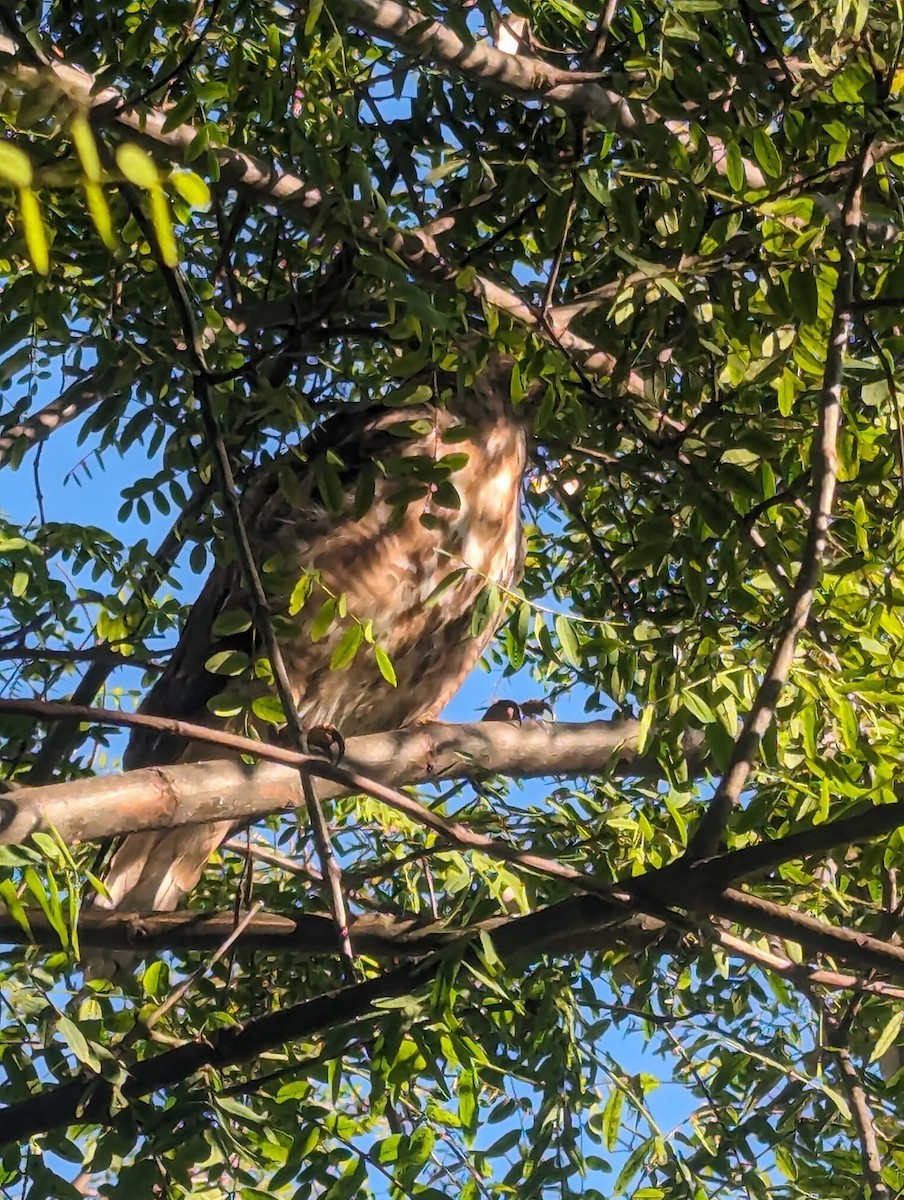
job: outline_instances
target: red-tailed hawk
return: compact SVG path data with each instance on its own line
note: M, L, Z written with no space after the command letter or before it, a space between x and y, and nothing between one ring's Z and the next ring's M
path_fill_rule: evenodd
M436 714L458 688L496 631L498 611L475 636L472 625L475 607L488 585L513 586L522 571L520 489L526 456L525 432L509 401L511 363L496 356L468 386L453 385L445 408L432 404L335 415L301 446L257 472L243 500L244 518L268 594L299 714L306 728L331 723L348 735L390 730ZM249 619L238 564L233 560L216 566L192 610L170 662L144 702L142 711L243 731L247 717L213 718L207 704L219 692L241 690L246 700L273 693L267 680L234 680L210 673L205 665L223 650L246 656L250 668L261 652ZM104 881L111 898L98 903L135 911L172 909L197 882L209 857L233 828L227 822L128 835L117 850ZM216 748L141 731L132 736L124 763L129 768L215 758ZM330 668L335 651L356 621L389 658L398 681L393 688L382 675L372 644L363 640L350 665ZM313 626L325 600L341 597L346 616L335 620L326 633ZM301 610L292 613L291 596L301 578L309 579L309 593ZM459 573L429 606L427 601L453 572Z

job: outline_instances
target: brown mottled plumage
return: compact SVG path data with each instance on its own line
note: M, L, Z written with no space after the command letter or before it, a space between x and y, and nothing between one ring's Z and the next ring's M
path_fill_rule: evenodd
M471 636L472 614L488 580L509 587L521 576L520 486L526 457L525 433L509 404L510 363L495 357L469 387L453 392L448 409L430 405L335 416L302 447L261 470L245 492L244 517L277 621L277 632L300 715L305 725L334 724L347 735L385 731L435 715L459 687L496 631L497 618L491 618L477 637ZM273 691L266 683L225 679L206 672L205 663L222 648L261 654L251 629L223 638L211 634L214 622L221 612L248 609L235 561L216 567L193 608L168 667L147 697L142 711L243 731L245 717L227 720L211 717L206 703L221 690L243 688L247 697ZM227 822L128 835L107 872L108 905L135 911L171 909L198 880L210 855L234 827ZM131 768L215 757L217 748L139 731L131 739L125 762ZM289 593L301 575L314 571L331 594L345 596L348 614L315 643L310 636L312 622L326 595L316 583L303 608L294 617L287 614ZM349 667L330 670L331 657L353 618L372 622L375 641L389 655L398 679L394 688L382 678L371 647L363 644ZM328 510L323 500L323 463L330 463L341 484L341 503ZM351 510L363 477L373 475L371 506L356 519ZM445 578L462 566L468 568L427 607L426 601ZM445 472L459 499L442 482L442 459L449 454L455 470Z

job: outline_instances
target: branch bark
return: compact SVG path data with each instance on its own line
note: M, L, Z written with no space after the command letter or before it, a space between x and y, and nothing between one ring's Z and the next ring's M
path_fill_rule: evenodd
M649 104L631 103L622 95L603 86L603 73L564 71L531 54L507 54L483 42L466 43L455 32L416 9L404 7L393 0L345 0L353 23L420 58L426 57L453 74L523 102L553 106L604 125L630 140L635 137L638 126L660 124L685 145L693 145L689 121L667 120ZM717 173L727 175L727 146L715 136L705 135ZM746 158L743 163L748 188L765 188L766 179L756 164Z
M17 465L28 451L38 447L57 429L76 419L108 396L121 376L121 367L95 371L72 384L55 399L21 422L3 429L0 433L0 466Z
M37 830L54 828L66 841L103 840L114 834L218 820L248 821L303 804L298 773L299 764L329 765L322 760L204 728L208 740L240 752L266 754L270 760L250 767L237 759L152 768L19 790L0 798L0 844L19 844ZM655 761L638 755L639 721L568 723L527 722L522 725L488 721L461 725L427 724L394 732L347 739L343 768L391 787L499 774L515 778L534 778L551 775L587 775L605 772L655 778L662 773ZM0 715L20 713L38 718L67 713L70 720L86 720L86 710L44 703L0 700ZM349 785L319 778L312 781L319 798L326 799L349 793ZM108 713L112 724L138 726L161 720L137 714ZM700 772L705 762L699 738L687 741L691 771Z
M556 332L537 307L485 277L462 272L444 257L432 236L423 230L383 229L366 210L352 206L346 210L330 203L317 188L310 187L301 177L254 156L228 147L206 147L219 163L220 187L233 188L255 202L274 206L308 227L333 228L343 237L351 234L356 244L368 244L399 257L416 278L469 294L473 300L495 307L545 340L579 357L586 372L609 377L619 369L617 357L566 330ZM132 106L115 87L97 88L95 77L77 67L54 59L39 68L18 59L13 39L0 35L0 70L23 87L39 87L48 83L84 107L96 127L118 126L129 131L130 137L167 163L188 161L199 131L186 122L164 132L167 109ZM642 400L649 397L648 381L633 369L618 380L625 394Z

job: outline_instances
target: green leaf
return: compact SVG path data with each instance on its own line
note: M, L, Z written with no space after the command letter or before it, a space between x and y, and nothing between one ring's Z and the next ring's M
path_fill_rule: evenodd
M450 571L436 586L428 596L424 603L424 608L429 608L435 606L439 601L442 595L469 573L469 568L465 567L461 567Z
M212 674L224 676L237 676L246 671L250 663L250 659L247 653L233 650L225 650L216 653L205 661L205 670Z
M469 1144L473 1141L477 1131L477 1082L475 1074L471 1070L462 1069L458 1078L458 1116L461 1127Z
M394 668L386 652L379 645L374 645L374 653L376 662L381 675L386 682L392 687L396 687L398 682Z
M870 1063L880 1060L897 1040L904 1020L904 1008L899 1008L888 1021L885 1025L874 1046L869 1058Z
M169 969L167 965L161 958L147 965L142 976L142 990L147 997L153 1000L159 1000L167 991L169 984Z
M10 917L27 933L29 937L33 939L33 933L27 917L26 911L19 898L15 887L10 879L1 879L0 884L0 899Z
M149 202L151 219L158 242L163 261L167 266L174 267L178 264L179 259L178 250L173 230L168 204L164 191L160 186L156 186L149 192Z
M452 482L447 480L443 480L434 486L432 501L436 506L458 511L461 509L461 496Z
M607 1149L611 1152L615 1151L618 1145L618 1138L621 1128L621 1117L625 1095L619 1087L613 1085L605 1107L602 1120L605 1144Z
M212 625L211 632L214 637L226 637L245 632L252 628L252 618L246 611L235 609L223 611L217 616Z
M324 458L318 460L314 465L314 473L317 487L327 511L335 515L341 514L345 503L345 492L336 467Z
M330 629L337 614L337 600L333 597L328 597L321 606L310 627L309 634L311 641L316 643L322 640Z
M764 174L774 179L782 178L783 169L780 155L769 132L764 129L759 129L754 132L752 139L752 145L755 157Z
M702 723L706 725L716 722L716 717L709 705L693 690L688 689L682 692L680 697L682 705Z
M19 193L19 214L30 260L38 273L44 275L49 271L49 249L46 230L36 195L29 187L23 187Z
M111 214L103 190L99 185L86 180L83 185L89 214L106 248L115 251L118 245L117 239L113 229Z
M726 171L729 184L733 191L739 193L746 190L746 171L742 152L740 147L734 140L727 144L726 161Z
M69 132L77 152L85 179L94 184L100 183L103 177L100 157L93 132L87 119L83 114L77 113L70 121Z
M312 35L317 26L323 6L323 0L309 0L307 7L307 12L303 31L306 38Z
M577 668L582 667L578 643L572 622L566 617L560 614L555 619L555 630L563 656L568 663Z
M281 702L276 696L266 695L254 699L251 704L251 710L254 716L263 721L274 726L279 727L286 723L286 717Z
M24 872L23 877L26 889L36 901L43 912L48 922L57 934L62 948L68 948L70 943L69 933L59 900L59 896L52 884L52 875L48 872L46 887L32 867L27 867Z
M174 171L170 178L173 185L179 194L192 208L205 211L209 208L211 201L210 191L206 183L200 176L192 171Z
M100 1073L100 1063L86 1038L75 1022L64 1016L59 1016L56 1022L56 1027L77 1060L87 1066L95 1072Z
M288 607L288 614L292 616L296 615L304 606L311 592L314 585L314 580L313 576L309 574L305 574L299 579L294 588L291 595Z
M344 633L333 653L330 663L330 670L342 670L351 665L364 639L362 626L356 622Z
M30 158L24 151L8 141L0 141L0 180L18 189L30 188L33 180L33 171Z
M156 165L148 153L134 143L125 143L117 147L115 154L116 163L121 173L128 181L145 190L159 188L160 178Z

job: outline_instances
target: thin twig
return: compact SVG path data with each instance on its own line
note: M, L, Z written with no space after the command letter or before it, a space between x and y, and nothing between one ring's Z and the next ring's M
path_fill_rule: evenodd
M152 224L144 215L134 189L122 182L121 187L135 219L155 253L156 260L179 318L192 368L194 388L205 432L213 458L214 471L233 538L254 626L265 646L288 730L303 751L307 748L306 733L297 711L294 691L274 629L269 602L264 589L243 517L231 464L213 408L209 370L189 297L181 273L167 263ZM336 925L337 939L346 974L354 979L354 958L348 934L348 920L342 888L341 869L333 851L328 827L307 772L301 772L301 782L315 847L324 877L327 903Z
M38 646L17 646L0 650L0 661L13 661L79 663L84 662L104 664L112 668L130 666L153 672L162 670L161 664L154 659L141 655L124 655L113 648L114 642L84 649L54 649ZM127 639L114 644L131 644Z
M149 1031L192 988L239 939L263 907L263 901L258 901L249 909L235 925L230 934L214 951L201 966L174 988L168 997L142 1021L144 1028Z
M764 949L724 930L719 930L715 936L723 948L798 982L802 973L811 984L839 990L851 990L859 993L879 995L904 1000L904 989L881 980L863 979L854 975L821 969L812 969L785 957Z
M256 860L283 870L291 874L303 877L322 886L322 875L314 868L264 846L248 842L240 838L230 838L222 843L221 849L229 850L247 859Z

